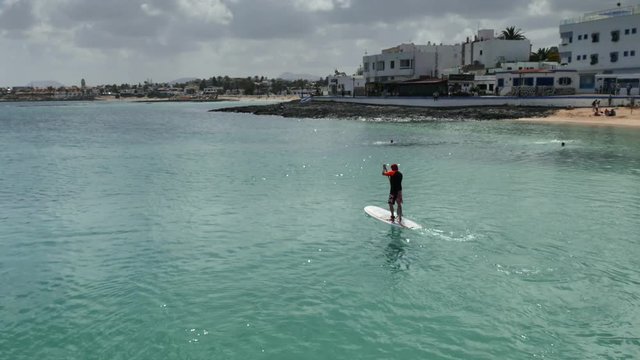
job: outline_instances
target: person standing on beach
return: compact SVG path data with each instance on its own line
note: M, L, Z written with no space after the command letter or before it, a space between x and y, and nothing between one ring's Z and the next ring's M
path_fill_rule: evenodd
M401 223L402 219L402 205L403 201L402 194L402 184L403 176L399 169L397 164L392 164L389 172L386 164L383 164L383 168L382 175L388 177L390 182L390 192L388 200L389 208L391 215L390 221L394 222L396 218L394 215L394 204L397 204L397 215L398 223Z

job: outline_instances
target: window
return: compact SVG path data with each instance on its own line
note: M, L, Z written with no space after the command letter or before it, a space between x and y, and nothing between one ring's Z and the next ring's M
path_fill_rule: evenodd
M572 61L572 57L570 56L568 56L567 61L567 63L571 63Z
M578 35L578 40L582 40L582 35Z
M635 50L631 50L630 52L630 56L635 56Z
M592 54L591 56L591 60L590 64L593 65L599 64L598 63L598 54Z
M571 85L572 81L572 79L568 77L562 77L558 79L558 81L559 85L566 86L567 86Z
M592 42L595 43L599 42L599 33L592 33L591 36Z
M632 34L636 34L637 32L637 28L633 28L631 31Z
M594 89L595 87L595 75L591 74L587 74L589 75L580 75L580 81L579 85L580 89Z
M378 62L376 67L378 71L384 71L385 69L385 63L384 61L380 61Z
M530 77L526 77L528 78L514 78L513 81L513 85L516 86L533 86L534 84L534 78Z
M630 29L625 29L625 35L629 35L630 33Z
M480 50L479 54L482 55L483 55L483 50Z
M613 63L617 62L618 60L618 52L611 52L610 55L610 62Z
M583 37L584 40L587 40L588 39L588 35L586 34L584 34Z
M536 80L536 85L539 86L553 86L554 82L554 78L552 77L538 77Z
M623 54L624 57L627 57L629 53L628 51L624 51Z
M394 69L395 67L395 61L390 61L390 69Z
M412 67L412 60L410 59L401 59L400 62L400 68L403 69L408 69Z
M374 62L372 62L372 70L376 70L376 63Z
M369 70L369 64L370 63L366 62L364 64L364 72L368 72Z
M618 42L620 38L620 31L618 30L616 30L611 32L611 41L614 42Z

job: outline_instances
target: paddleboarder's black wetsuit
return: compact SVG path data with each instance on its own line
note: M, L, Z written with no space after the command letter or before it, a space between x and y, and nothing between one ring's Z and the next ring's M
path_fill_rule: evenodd
M388 204L401 203L402 201L402 182L403 176L401 172L396 170L390 170L392 171L385 172L384 175L389 177L390 185L390 192Z

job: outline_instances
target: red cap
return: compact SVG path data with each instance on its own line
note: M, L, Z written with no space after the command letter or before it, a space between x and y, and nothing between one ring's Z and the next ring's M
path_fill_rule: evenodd
M391 167L391 169L397 171L398 169L398 165L396 164L392 164Z

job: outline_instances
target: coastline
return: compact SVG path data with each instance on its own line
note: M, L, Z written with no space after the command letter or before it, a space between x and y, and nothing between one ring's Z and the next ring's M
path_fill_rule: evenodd
M636 128L640 128L640 109L636 108L632 110L628 107L611 107L616 110L616 116L594 116L591 108L566 108L535 106L517 106L507 105L443 107L438 108L430 107L418 107L398 105L374 105L344 102L322 101L314 101L303 103L298 100L265 105L253 105L215 109L209 111L248 113L259 115L272 115L286 117L311 118L329 118L352 119L378 121L407 121L411 122L483 120L505 120L525 123L568 124L588 126L612 126Z
M295 99L299 99L299 97L293 96L273 96L259 95L253 96L243 95L239 96L233 95L224 95L214 98L210 97L206 98L178 97L179 98L150 98L126 97L116 98L113 96L97 96L94 101L121 102L144 102L148 103L165 102L214 102L237 101L276 101L274 102L290 101Z
M640 128L640 109L636 108L632 110L627 107L616 107L616 116L611 117L607 116L594 116L593 110L589 108L561 109L546 117L525 117L513 120L518 122L529 123L560 124L585 125L590 126L608 126L625 127Z
M354 103L350 102L316 101L302 102L298 99L293 101L262 105L237 106L210 110L212 112L223 112L250 113L256 115L268 115L281 116L287 118L313 118L317 119L326 118L362 120L384 122L418 122L441 121L496 120L545 117L552 115L558 109L546 107L518 106L466 106L437 108L397 105L378 105Z
M76 97L64 98L40 97L4 98L0 97L0 103L33 102L72 102L85 101L108 102L140 102L147 103L170 102L214 102L237 101L244 101L248 102L257 101L283 102L290 101L300 98L297 96L290 95L282 96L281 95L275 96L257 95L253 96L249 95L223 95L216 97L202 96L204 97L196 97L186 96L166 98L128 97L123 97L117 98L111 95L101 95L97 96Z
M286 117L311 118L330 118L396 122L460 121L471 120L505 120L523 123L617 127L636 128L640 129L640 108L631 109L623 106L611 107L616 109L616 116L594 116L592 109L586 107L564 108L544 106L492 105L437 107L426 107L402 105L379 105L334 101L313 101L301 103L299 96L270 96L224 95L216 98L173 98L167 99L127 97L117 99L113 96L98 96L91 100L101 102L131 102L154 103L177 102L267 102L267 104L261 104L241 106L232 106L209 111L248 113L259 115L272 115ZM16 102L7 100L1 102ZM73 101L71 100L56 100L60 101Z

